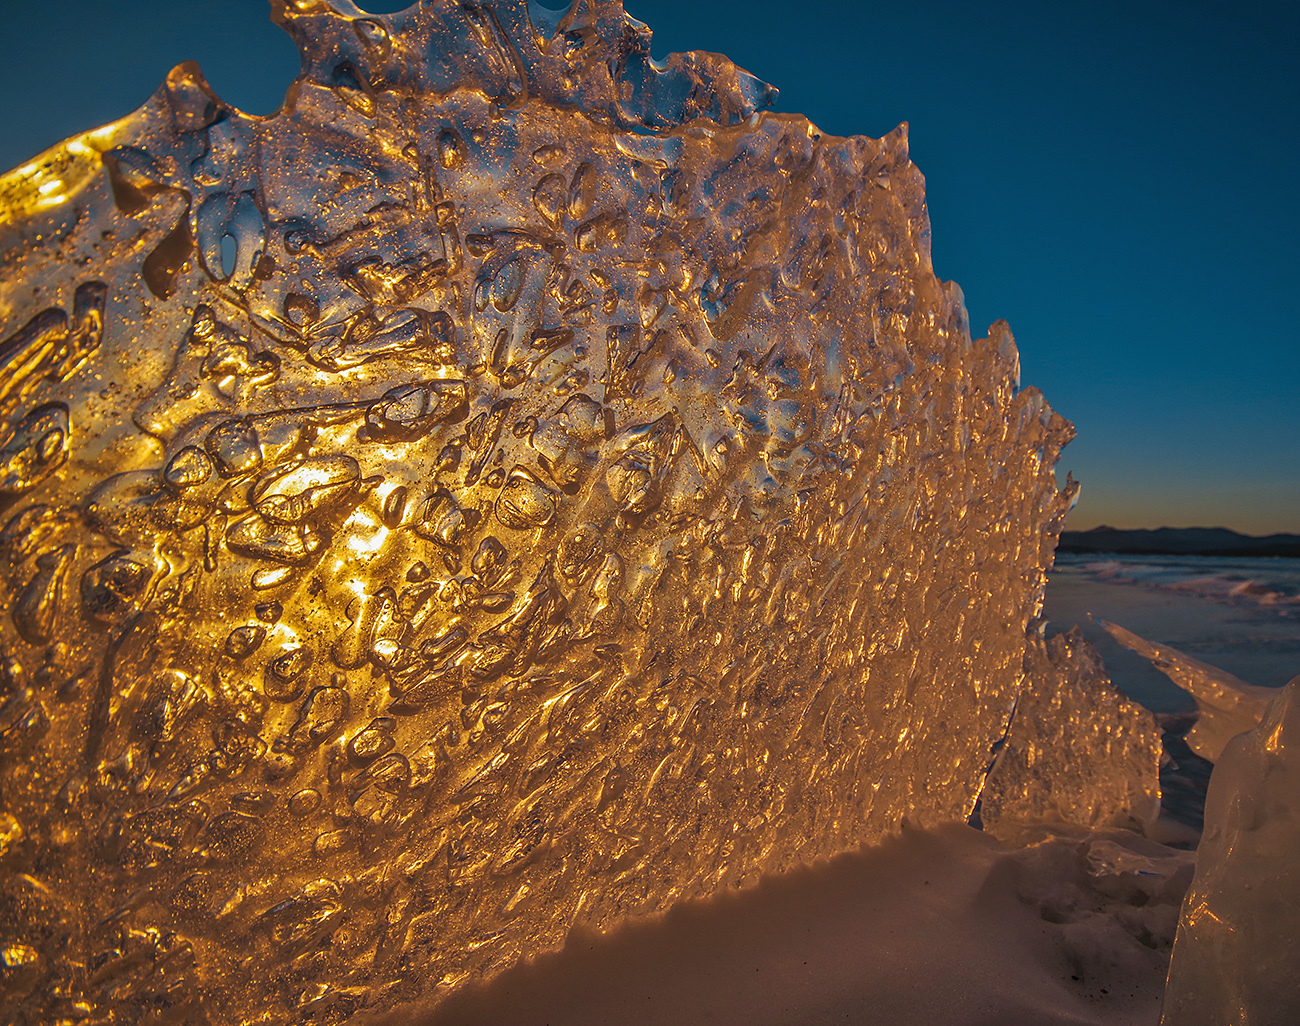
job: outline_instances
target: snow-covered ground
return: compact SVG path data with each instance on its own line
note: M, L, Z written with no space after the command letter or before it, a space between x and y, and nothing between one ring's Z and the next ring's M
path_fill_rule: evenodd
M753 889L677 906L663 916L627 924L609 936L574 935L564 950L515 967L488 984L458 991L433 1013L408 1010L380 1021L405 1026L696 1026L810 1026L845 1022L862 1026L1156 1026L1181 893L1191 878L1191 857L1122 831L1086 832L1009 845L964 825L930 831L910 830L878 846L763 882Z

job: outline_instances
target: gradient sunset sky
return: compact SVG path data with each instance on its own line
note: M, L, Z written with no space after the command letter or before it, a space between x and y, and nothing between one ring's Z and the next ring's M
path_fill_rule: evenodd
M1071 528L1224 525L1249 533L1300 532L1300 201L1300 6L1280 3L1233 4L1216 0L1067 0L981 3L929 0L890 3L626 0L628 10L655 30L654 55L688 49L720 51L781 90L776 110L804 113L828 133L880 135L908 120L913 158L927 178L935 272L962 285L975 332L1001 316L1009 321L1020 346L1024 385L1037 385L1080 432L1059 463L1084 483ZM294 45L269 19L266 0L132 0L123 4L69 0L55 6L4 4L0 33L6 52L10 100L0 108L0 167L12 168L68 135L123 116L144 102L175 63L195 58L219 96L251 114L273 113L298 68ZM375 0L374 14L405 6Z

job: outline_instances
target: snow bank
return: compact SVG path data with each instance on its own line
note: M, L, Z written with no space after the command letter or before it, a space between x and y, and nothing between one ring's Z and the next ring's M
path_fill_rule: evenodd
M576 930L563 950L517 965L490 982L454 993L432 1013L407 1009L370 1021L387 1026L555 1026L733 1024L747 1026L818 1026L837 1022L887 1026L1155 1026L1180 898L1191 876L1191 857L1119 830L1052 835L1025 848L1010 847L970 827L953 825L929 831L910 829L873 847L763 882L753 889L683 904L656 918L627 923L607 936Z

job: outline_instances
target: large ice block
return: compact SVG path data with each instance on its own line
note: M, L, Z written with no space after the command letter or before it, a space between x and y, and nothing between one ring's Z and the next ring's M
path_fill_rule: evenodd
M911 821L931 824L968 814L1021 683L1024 639L1071 489L1058 493L1052 466L1071 431L1033 388L1019 389L1016 348L1004 323L972 342L959 289L934 277L923 188L902 127L881 140L828 137L802 117L763 111L773 91L717 54L650 59L649 31L612 0L584 0L565 13L517 0L427 2L375 17L341 0L275 0L274 16L301 44L302 73L273 117L247 117L214 96L193 64L177 66L145 107L0 177L0 499L3 503L3 946L7 1022L332 1022L484 975L561 941L575 922L597 928L850 848Z
M1228 741L1210 779L1206 808L1205 830L1197 854L1194 881L1183 906L1172 957L1162 1020L1163 1026L1294 1026L1300 1019L1300 875L1295 872L1296 849L1300 844L1300 821L1296 804L1300 789L1300 680L1300 676L1274 696L1258 726Z
M1112 685L1099 655L1077 628L1046 639L1031 631L1026 648L1025 681L1004 743L991 770L980 799L980 813L984 827L995 834L1010 834L1032 824L1063 823L1086 827L1121 826L1143 829L1153 824L1160 811L1159 771L1162 754L1160 731L1151 712L1124 698Z

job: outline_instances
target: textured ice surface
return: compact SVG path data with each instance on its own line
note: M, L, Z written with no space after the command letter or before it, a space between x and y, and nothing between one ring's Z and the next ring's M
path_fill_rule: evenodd
M1077 629L1045 639L1031 632L1026 649L1024 683L1004 745L998 754L981 795L980 808L983 825L993 833L1004 834L1030 823L1064 823L1090 827L1106 825L1149 826L1159 813L1161 736L1152 713L1123 697L1111 684L1098 654Z
M861 844L910 819L924 825L967 815L1019 688L1025 640L1064 508L1051 468L1070 430L1034 389L1017 390L1017 352L1004 324L972 342L959 289L933 276L923 186L901 129L880 140L827 138L802 117L758 112L770 90L720 56L690 53L651 63L648 30L608 0L588 0L562 15L519 1L423 4L383 17L308 0L273 7L303 49L303 72L276 116L250 119L227 106L184 64L135 115L65 143L0 181L0 498L4 503L3 901L5 1020L331 1022L485 974L560 942L573 923L596 928Z
M1296 804L1300 789L1300 677L1272 699L1259 726L1230 740L1217 761L1207 796L1205 830L1197 854L1195 878L1183 908L1174 949L1164 1007L1163 1026L1221 1026L1228 1023L1255 1026L1291 1026L1300 1021L1300 874L1295 873L1296 851L1300 843L1300 821Z
M1106 621L1100 621L1101 626L1121 644L1149 660L1172 680L1195 698L1198 709L1197 721L1187 735L1187 743L1200 757L1216 762L1230 738L1257 726L1269 702L1276 696L1276 690L1249 684L1218 668L1189 656L1168 645L1151 643L1122 627Z

